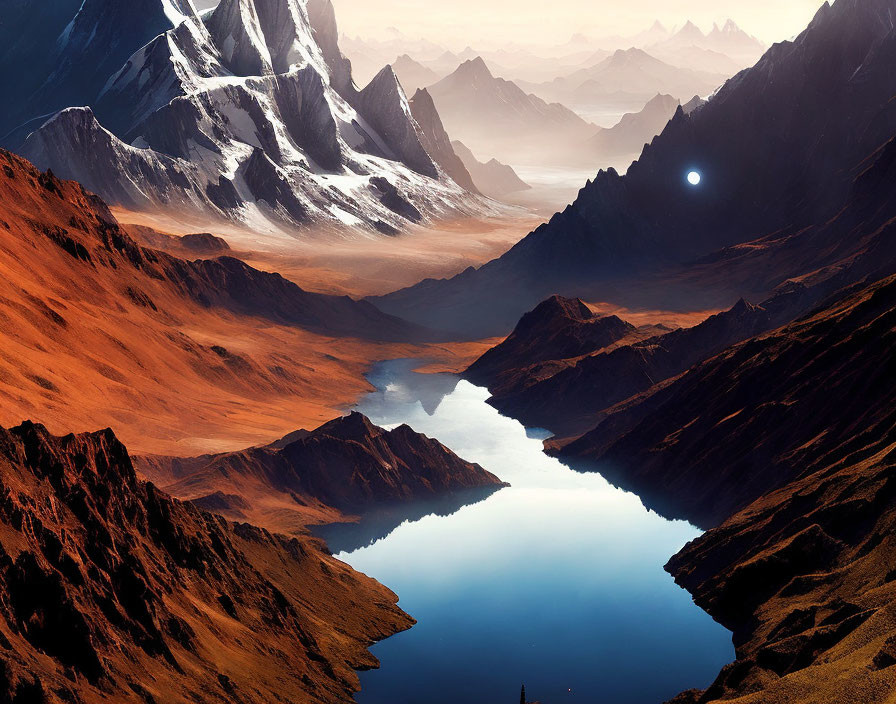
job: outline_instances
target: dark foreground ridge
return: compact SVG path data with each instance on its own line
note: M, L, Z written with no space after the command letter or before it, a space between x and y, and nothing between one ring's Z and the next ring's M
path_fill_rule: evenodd
M173 498L137 478L127 452L111 431L54 438L42 426L26 423L11 430L0 429L0 643L3 653L0 675L0 700L22 704L37 702L270 702L274 701L349 702L358 684L354 670L378 664L366 650L370 643L410 626L413 621L395 606L396 597L385 588L326 555L321 544L309 538L287 539L247 525L235 525Z

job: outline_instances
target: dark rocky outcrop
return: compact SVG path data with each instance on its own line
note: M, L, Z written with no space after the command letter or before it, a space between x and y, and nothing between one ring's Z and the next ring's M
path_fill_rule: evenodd
M666 565L678 583L693 593L698 604L733 631L738 657L705 692L694 693L691 701L705 703L761 691L762 701L784 702L797 691L800 702L860 701L883 702L894 693L894 635L896 483L893 448L894 407L891 352L896 325L896 279L889 278L861 290L848 293L804 319L760 339L745 343L692 371L669 389L670 397L611 452L619 459L629 440L649 446L664 468L647 470L658 487L686 513L712 523L733 506L738 511L681 551ZM639 471L625 460L625 473L634 477ZM724 375L727 393L721 393L719 375ZM675 431L668 422L678 416Z
M204 254L217 254L227 252L231 249L227 241L210 233L195 233L182 236L179 239L182 246L187 249L194 252Z
M546 428L563 437L583 432L596 424L607 409L685 371L695 364L735 343L768 329L776 317L768 310L741 301L730 310L711 317L699 325L621 344L613 344L635 329L617 318L604 318L585 326L568 324L568 313L556 304L567 299L554 297L523 318L519 326L530 329L524 338L529 340L516 355L509 357L506 368L491 369L494 360L502 360L502 349L518 348L517 331L502 345L488 352L465 373L473 381L486 384L493 394L489 404L531 426ZM596 332L605 326L613 330L615 335L580 336L583 329ZM561 339L573 334L573 344L559 345L552 341L559 327ZM581 316L588 309L579 301L576 307Z
M328 523L338 519L332 508L345 516L369 514L384 510L401 513L401 505L413 506L422 502L442 502L455 496L463 503L474 494L478 498L505 486L499 479L479 466L462 460L441 444L404 426L388 431L375 426L362 414L352 413L328 423L311 432L299 431L276 443L239 452L188 459L155 457L139 458L139 467L148 477L156 479L173 495L202 501L204 506L230 517L234 509L247 513L246 508L254 505L259 511L251 517L264 525L283 520L283 513L292 510L296 524L323 522L314 519L315 511L323 515L330 509ZM278 512L265 514L264 505L281 496ZM222 499L227 496L240 496L246 505L237 505Z
M832 303L787 326L736 345L698 365L642 403L620 410L599 427L563 448L563 456L594 459L606 474L632 487L644 488L649 495L665 495L676 513L704 526L717 524L766 493L820 467L832 465L855 450L861 438L887 435L895 400L885 379L892 373L889 351L896 317L896 280L890 278Z
M554 296L541 304L522 318L512 333L505 341L488 351L464 372L464 377L476 384L486 386L496 394L516 386L514 380L522 376L531 379L533 366L579 357L605 348L619 341L635 330L634 326L614 316L601 317L595 313L581 300Z

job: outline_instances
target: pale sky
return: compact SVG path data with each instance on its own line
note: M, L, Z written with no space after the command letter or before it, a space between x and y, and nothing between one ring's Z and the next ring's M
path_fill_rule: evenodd
M768 43L789 38L803 30L824 0L549 0L390 0L333 0L340 29L347 34L375 38L391 26L414 38L427 38L442 44L452 44L458 47L476 43L503 44L516 40L527 43L555 43L564 41L577 31L596 37L619 34L630 35L645 29L657 19L668 26L681 25L689 18L704 30L730 17L744 29Z

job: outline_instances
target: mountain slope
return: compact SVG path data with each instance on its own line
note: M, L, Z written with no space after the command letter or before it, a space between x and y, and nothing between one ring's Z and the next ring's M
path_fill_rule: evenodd
M704 525L717 523L761 496L817 466L836 463L862 437L872 433L879 435L892 425L892 398L882 379L889 373L887 360L896 303L896 282L891 278L832 303L787 326L731 348L695 368L647 401L644 408L625 409L613 428L599 428L566 447L563 454L607 463L612 477L620 476L629 485L651 484L650 494L663 493L688 517ZM628 426L627 430L600 451L601 439Z
M74 417L80 428L114 426L125 440L145 451L181 451L185 447L240 447L284 434L298 423L316 424L330 418L367 387L362 374L372 356L414 354L407 345L381 342L416 338L415 328L349 298L308 293L278 275L258 271L233 258L190 261L136 245L100 200L75 183L61 181L9 153L0 152L0 298L3 302L0 343L0 423L10 424L28 415L59 431L70 428ZM333 336L342 336L338 352L333 352Z
M464 163L455 152L451 139L445 130L432 98L425 89L418 89L409 102L410 108L415 121L420 126L423 138L422 142L427 152L435 161L456 183L472 193L478 195L479 191Z
M730 310L711 317L699 325L647 337L632 335L630 340L622 339L635 331L614 317L597 322L612 322L619 327L618 338L583 339L580 344L567 348L557 346L550 341L553 328L566 321L551 309L551 299L520 320L521 327L530 324L527 319L537 321L530 335L532 343L498 375L487 373L480 376L479 371L491 355L502 353L499 346L471 366L463 375L488 386L493 394L489 404L531 427L544 427L565 438L592 428L609 408L682 373L695 364L735 343L768 329L782 313L740 302ZM784 311L789 311L789 305L783 304Z
M456 140L451 143L454 152L461 160L468 171L474 183L480 191L489 196L498 199L509 194L532 189L516 173L511 166L500 163L496 159L492 159L486 163L480 162L469 148L461 142Z
M896 332L896 279L892 276L839 292L808 315L788 325L733 346L648 396L622 406L601 427L566 448L567 462L586 457L613 482L640 492L646 504L668 515L683 516L704 526L718 525L688 545L666 565L679 584L693 593L696 603L733 631L737 657L706 691L690 691L673 700L677 704L705 704L722 701L801 702L861 701L876 704L891 700L896 686L893 537L896 476L894 472L894 407L891 352Z
M618 303L657 307L675 305L675 286L643 287L648 273L679 268L713 251L783 231L793 232L828 221L849 199L857 173L865 168L865 160L896 134L896 88L890 68L896 52L896 37L886 0L841 0L821 10L807 30L794 41L774 45L757 65L732 79L711 100L689 116L680 111L623 177L614 171L602 172L582 189L576 201L497 260L445 282L429 281L379 300L390 312L448 323L471 318L480 334L506 331L524 310L551 294L585 295L599 301L613 295ZM703 173L700 187L692 187L684 176L693 168ZM626 278L637 276L642 286L626 286ZM701 305L699 290L687 305Z
M556 326L565 325L568 316L549 302L535 310L543 311L527 336L530 342L520 355L512 355L500 373L477 374L481 363L474 364L467 373L476 382L488 386L493 395L489 403L531 425L550 429L561 435L583 432L608 415L613 417L586 437L592 459L624 429L629 428L656 399L648 396L670 379L737 342L796 319L841 289L886 277L896 271L896 247L892 238L896 216L896 138L872 157L868 166L856 180L848 206L824 226L807 228L789 237L783 236L743 246L744 253L728 252L707 262L699 274L705 281L710 271L738 287L755 278L754 271L764 271L768 279L758 282L759 287L777 285L776 292L757 307L740 301L735 307L692 328L626 341L604 350L601 344L572 348L568 356L551 341ZM483 361L500 355L503 345L484 356Z
M190 0L136 0L127 4L111 3L106 0L86 0L82 2L24 3L13 2L10 12L4 6L4 26L10 27L10 38L3 42L4 53L0 55L0 74L9 78L3 83L12 87L10 107L0 119L0 146L18 147L29 131L38 127L40 122L32 121L22 129L17 129L23 123L39 116L47 116L72 105L85 105L94 100L109 78L135 51L158 35L176 26L187 16L196 13Z
M658 94L669 94L681 98L696 95L709 95L725 81L725 75L673 66L638 48L619 50L596 65L581 69L548 83L526 87L540 95L572 105L611 99L617 101L622 97L631 100L643 102Z
M658 94L648 102L641 111L624 115L617 124L610 128L602 129L587 143L587 147L601 157L611 157L619 155L638 155L653 138L662 132L666 125L672 118L681 104L679 100L669 95Z
M4 701L148 702L271 702L283 699L325 703L350 702L359 682L353 669L377 665L366 649L371 642L411 626L412 620L395 606L396 597L385 588L326 555L321 544L306 538L289 540L247 525L236 526L169 497L151 485L138 481L126 450L110 431L58 438L27 422L11 430L0 429L0 477L4 498L0 511L1 633L5 648L0 685Z
M494 392L513 384L514 379L522 375L521 369L544 363L575 358L613 345L635 331L635 327L615 316L598 317L583 301L554 296L523 316L510 336L500 344L488 351L464 372L464 377L478 385L486 385Z
M407 54L403 54L397 57L393 64L393 68L398 76L401 83L407 93L410 94L434 84L444 77L433 70L416 61Z
M472 212L479 206L436 167L426 153L405 96L390 70L359 92L352 83L350 65L339 51L333 9L328 0L224 0L202 21L186 1L175 27L139 47L114 73L110 71L98 94L81 99L93 109L65 110L31 133L20 151L42 168L51 168L62 177L77 178L109 201L136 210L163 209L195 219L224 218L275 233L315 222L338 227L357 225L392 233L412 220L452 212Z

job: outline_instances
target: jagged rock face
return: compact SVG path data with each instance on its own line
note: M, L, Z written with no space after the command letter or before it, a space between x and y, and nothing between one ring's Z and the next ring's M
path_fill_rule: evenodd
M842 208L863 161L896 133L896 108L892 68L896 41L888 0L840 0L824 8L796 41L777 44L754 66L729 81L708 103L688 116L680 112L623 177L614 171L602 172L582 189L575 203L522 241L500 259L447 283L401 292L381 303L391 312L410 317L417 308L450 330L457 320L490 317L491 327L478 330L485 333L508 329L526 307L555 292L580 295L598 289L611 280L684 263L721 248L771 233L825 222ZM690 186L685 176L695 168L703 177L699 188ZM515 316L505 302L508 296L518 302Z
M359 93L356 100L362 112L370 117L373 127L381 134L392 153L422 175L434 177L439 174L431 155L427 153L422 142L422 135L419 127L413 119L410 107L399 82L391 66L387 66Z
M26 149L35 163L63 164L63 171L67 177L80 183L93 192L103 192L110 202L137 209L146 206L148 200L155 206L176 209L193 204L200 205L206 198L199 170L189 163L157 152L131 147L100 126L90 108L70 108L59 113L28 139ZM217 212L223 215L224 207L216 207ZM121 174L128 174L133 178L122 178Z
M270 75L274 73L271 49L254 2L250 0L225 0L220 3L206 23L211 38L218 49L225 67L238 76L259 76ZM278 31L274 36L273 44L276 51L283 51L283 40ZM288 21L288 17L282 17L281 22ZM288 29L288 25L282 27Z
M110 431L59 438L51 436L43 427L27 423L10 430L0 428L0 631L5 650L0 681L5 702L63 701L184 702L201 700L267 702L282 698L323 703L349 702L358 684L353 669L377 665L365 648L372 641L410 626L412 621L396 607L393 593L324 554L323 546L307 538L288 540L247 525L237 526L176 500L137 479L127 451Z
M297 481L296 486L326 503L343 509L356 510L376 504L399 500L421 499L460 489L502 485L499 479L479 466L462 460L437 441L416 433L405 425L389 431L374 426L361 414L353 413L323 426L306 437L288 445L280 452L296 473L285 481Z
M893 390L890 358L896 324L896 281L892 277L841 293L802 320L731 349L691 371L668 389L667 397L617 444L616 461L626 453L622 473L655 486L668 497L667 503L703 521L721 524L688 545L666 565L679 584L693 593L696 603L733 631L738 656L705 692L693 692L684 701L699 704L735 700L747 695L762 702L788 702L797 692L799 701L815 704L853 699L874 704L888 701L894 694L894 630L896 469L893 462Z
M321 50L330 72L330 83L339 94L347 100L355 93L355 89L352 77L351 63L342 53L338 45L339 35L334 9L331 0L308 0L307 5L308 17L317 43Z
M113 203L136 209L165 207L171 210L245 222L263 230L287 229L312 222L397 229L407 224L405 213L390 210L364 176L386 179L423 217L448 212L469 212L485 205L466 198L462 189L437 168L421 143L422 137L399 85L385 74L358 94L351 81L350 64L339 54L332 8L327 2L296 0L224 0L203 21L186 4L176 13L177 25L136 50L114 75L110 72L99 96L81 101L95 106L96 121L85 127L86 115L65 111L29 136L21 151L38 164L66 177L78 176L81 162L94 163L88 186ZM257 149L271 162L259 187ZM105 142L103 149L91 155L85 147L92 142ZM75 136L87 130L95 134L89 140ZM281 194L271 201L272 190Z
M548 428L564 438L583 432L597 423L606 409L681 373L700 361L734 343L768 329L775 318L768 310L741 302L729 311L711 317L699 325L621 344L613 344L634 331L633 327L613 318L576 320L567 313L568 305L559 309L556 297L542 304L522 319L505 350L499 345L464 373L488 385L493 394L489 404L531 426ZM503 361L506 349L519 346L520 350ZM519 337L526 341L522 346L515 342ZM497 361L499 366L493 371L490 367Z
M478 193L478 189L463 162L455 152L449 136L445 130L431 97L425 89L418 89L409 102L410 108L414 119L420 128L423 145L427 152L440 167L457 183L472 193Z
M895 282L887 279L861 292L829 304L825 308L772 333L739 344L694 368L639 409L622 412L640 416L615 438L602 453L595 453L601 428L570 445L567 452L606 460L631 485L654 483L650 493L665 493L679 514L706 525L715 525L763 494L793 479L816 464L841 459L844 446L873 427L877 434L891 422L893 395L882 381L888 370L887 356L893 332Z

